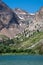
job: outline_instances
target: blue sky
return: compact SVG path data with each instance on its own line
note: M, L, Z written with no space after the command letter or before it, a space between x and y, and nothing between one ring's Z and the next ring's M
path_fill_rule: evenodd
M39 10L42 5L43 7L43 0L3 0L9 7L14 9L15 8L20 8L27 11L27 12L34 13Z

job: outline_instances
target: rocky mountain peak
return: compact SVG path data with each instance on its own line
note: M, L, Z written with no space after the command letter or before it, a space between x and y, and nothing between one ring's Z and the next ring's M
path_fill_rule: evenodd
M15 8L14 11L20 14L27 14L29 13L19 8Z
M19 19L24 20L29 17L29 13L24 10L23 10L19 8L15 8L13 11L16 13L19 18Z
M39 11L39 13L42 17L43 15L43 6L42 6Z
M43 5L40 9L41 12L43 12Z
M15 25L15 24L18 24L18 18L17 15L13 11L12 9L9 8L2 0L0 0L0 22L2 22L2 24L0 23L0 25L2 25L3 28L3 25L4 25L5 27L8 27L11 23ZM3 24L3 25L2 25Z
M38 10L40 11L36 12L36 19L40 21L43 21L43 6Z
M43 15L43 7L41 7L39 11L40 14Z

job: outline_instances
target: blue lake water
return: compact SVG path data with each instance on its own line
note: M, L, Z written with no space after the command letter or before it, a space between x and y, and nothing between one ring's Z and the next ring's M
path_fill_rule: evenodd
M43 56L34 56L22 55L16 55L10 56L12 55L8 56L0 56L0 65L43 65Z

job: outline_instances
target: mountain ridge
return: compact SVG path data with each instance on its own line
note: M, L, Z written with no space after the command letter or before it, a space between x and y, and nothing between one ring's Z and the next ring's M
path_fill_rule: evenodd
M24 32L25 29L29 29L27 30L31 32L32 30L32 32L38 30L40 31L43 30L43 21L42 23L43 19L43 7L37 12L33 14L31 13L29 13L19 8L17 8L13 10L2 1L0 1L0 34L2 34L3 36L3 34L9 37L9 38L13 38L14 37L18 34ZM6 32L5 33L5 31L6 31Z

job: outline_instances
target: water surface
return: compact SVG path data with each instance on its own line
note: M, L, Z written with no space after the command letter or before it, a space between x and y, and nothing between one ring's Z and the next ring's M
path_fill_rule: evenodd
M10 56L12 55L8 56L0 56L0 65L43 65L43 56L32 56L24 55L26 56L22 55L16 55Z

